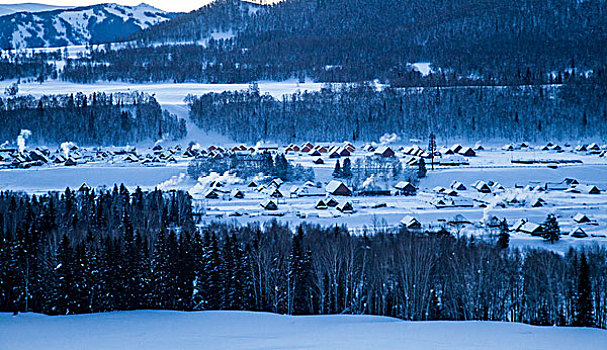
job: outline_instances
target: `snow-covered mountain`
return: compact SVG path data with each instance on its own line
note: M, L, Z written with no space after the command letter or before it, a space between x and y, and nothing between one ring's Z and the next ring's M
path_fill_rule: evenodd
M125 6L114 4L103 4L90 6L39 12L20 12L0 17L0 48L28 48L86 44L90 42L96 43L119 40L128 36L137 31L167 20L175 16L175 14L166 12L143 3L137 6Z

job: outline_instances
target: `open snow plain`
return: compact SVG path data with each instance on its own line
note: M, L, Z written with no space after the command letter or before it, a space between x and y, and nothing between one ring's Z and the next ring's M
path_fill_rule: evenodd
M182 349L348 349L451 350L489 350L569 350L573 349L604 350L607 346L607 330L575 328L537 327L519 324L491 322L409 322L384 317L362 316L314 316L298 317L248 312L195 312L189 313L165 311L136 311L74 316L52 317L34 314L21 314L14 317L8 314L0 314L0 348L28 350L41 349L83 350Z

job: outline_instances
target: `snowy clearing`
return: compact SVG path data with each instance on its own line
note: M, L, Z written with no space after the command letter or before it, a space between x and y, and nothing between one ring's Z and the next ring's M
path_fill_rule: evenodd
M194 83L152 83L146 84L118 82L100 82L93 84L87 84L75 83L57 80L51 80L43 83L31 82L19 84L19 95L31 95L38 98L44 95L55 94L69 94L80 92L88 95L94 92L116 93L137 91L154 95L161 105L172 104L183 104L186 96L190 94L195 95L201 95L213 92L236 91L249 89L250 84L216 84ZM258 82L258 86L261 93L268 93L279 100L285 94L291 94L297 91L319 91L324 84L311 82L300 83L294 79L281 82L267 81ZM16 81L10 80L3 82L3 86L9 86Z
M601 350L607 348L607 331L598 329L539 327L517 324L490 322L407 322L385 317L359 316L322 316L294 317L264 313L240 312L200 312L190 313L163 311L137 311L87 315L52 317L33 314L21 314L15 317L8 314L0 314L0 349L57 349L68 350L171 349L360 349L438 350L443 349L473 350L482 349L525 349L568 350L572 349Z

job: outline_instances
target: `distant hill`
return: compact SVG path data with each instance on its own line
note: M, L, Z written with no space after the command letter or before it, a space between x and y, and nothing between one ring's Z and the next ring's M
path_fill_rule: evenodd
M118 51L99 53L93 59L105 64L83 60L65 70L65 77L76 80L95 79L123 79L165 81L247 82L257 80L281 80L291 78L312 78L317 81L333 82L382 80L397 86L442 85L522 85L561 82L574 73L581 76L591 71L604 78L607 67L607 0L298 0L289 0L273 5L262 5L236 0L219 0L198 10L136 33L131 37L144 44ZM157 42L194 42L198 45L158 46ZM208 40L202 46L198 41L211 38L231 40ZM419 67L426 67L425 73L419 73Z
M133 34L131 38L143 42L193 42L210 38L211 37L227 39L234 37L236 33L243 29L261 9L270 8L266 5L262 5L260 1L228 0L217 0L206 5L199 9L177 17L169 21L164 22Z
M84 44L92 42L97 43L123 39L140 30L168 20L176 15L155 8L146 4L131 7L114 4L102 4L92 6L37 12L20 12L0 17L0 49L47 47Z
M21 12L37 12L57 10L71 8L68 6L58 6L42 4L34 3L21 3L19 4L0 4L0 16L10 15L11 14Z

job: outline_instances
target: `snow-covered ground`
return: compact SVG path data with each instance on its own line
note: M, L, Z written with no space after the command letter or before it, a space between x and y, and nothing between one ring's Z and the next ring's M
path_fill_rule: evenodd
M19 95L32 95L36 97L52 94L69 94L80 92L87 94L98 92L112 93L137 91L154 95L161 105L183 104L187 94L200 95L212 92L236 91L248 89L250 84L218 84L196 83L152 83L146 84L118 82L99 82L95 84L87 84L75 83L57 80L52 80L42 83L32 82L19 84ZM319 91L324 84L311 82L300 83L294 79L281 82L267 81L258 82L258 86L261 93L268 93L277 98L281 98L285 94L291 94L297 91ZM16 81L9 80L2 83L6 88Z
M519 324L490 322L407 322L385 317L359 316L320 316L294 317L264 313L240 312L203 312L135 311L75 316L50 317L34 314L21 314L14 317L8 314L0 314L0 348L26 350L41 349L82 350L181 349L347 349L452 350L506 350L569 350L573 349L600 350L607 348L607 330L577 328L537 327Z
M138 186L149 191L174 176L185 172L185 163L181 166L148 167L120 166L114 166L98 164L91 164L73 168L63 167L53 167L30 169L0 169L0 191L10 190L23 191L30 193L45 193L49 191L63 191L68 187L79 188L84 182L93 187L110 186L122 183L132 189Z

